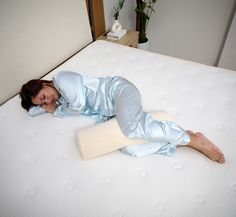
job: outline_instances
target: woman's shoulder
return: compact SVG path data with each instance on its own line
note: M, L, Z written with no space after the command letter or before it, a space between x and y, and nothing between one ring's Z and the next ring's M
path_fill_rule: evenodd
M82 75L76 72L70 71L61 71L59 72L53 76L53 82L57 90L63 95L63 93L72 89L76 86L81 85L82 87L83 83L83 80Z
M58 72L58 73L54 75L54 79L68 79L72 78L72 79L77 77L81 77L83 76L79 73L72 71L62 71Z
M82 82L83 78L82 75L76 72L70 71L61 71L56 74L55 74L53 78L53 82L57 84L57 85L64 84L71 84L79 82Z

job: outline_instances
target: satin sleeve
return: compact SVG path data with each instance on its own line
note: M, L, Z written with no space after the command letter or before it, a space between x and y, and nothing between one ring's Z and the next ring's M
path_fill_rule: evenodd
M85 106L86 101L85 94L85 89L83 81L83 77L79 74L74 72L68 71L63 71L56 74L53 78L53 82L56 88L61 95L64 100L63 99L63 104L59 105L55 112L53 114L54 116L65 117L65 116L78 115L82 113Z
M47 111L40 106L31 106L29 110L28 109L28 113L29 115L34 117L35 116L36 116L47 113Z
M58 107L53 114L53 116L58 117L65 117L72 116L76 116L81 114L81 111L76 109L70 108L70 106L68 105L62 105L58 106Z

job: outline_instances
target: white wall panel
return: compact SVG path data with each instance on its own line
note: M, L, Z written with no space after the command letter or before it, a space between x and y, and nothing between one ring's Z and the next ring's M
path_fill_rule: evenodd
M210 65L216 65L222 46L233 9L234 8L235 0L158 0L155 6L156 14L152 15L148 28L148 36L150 40L150 50L159 53ZM126 28L135 28L135 13L134 11L136 0L130 0L125 2L124 9L121 10L120 18L122 25ZM110 27L112 18L112 8L116 5L117 1L115 0L104 0L105 16L107 30ZM234 37L230 43L236 44L236 37Z
M159 0L156 10L158 14L150 20L150 27L148 31L149 34L151 50L164 54L211 65L215 65L225 36L225 34L234 4L234 0Z
M219 65L219 67L227 68L228 69L235 70L236 72L236 14L235 14L231 25L227 39L225 43L225 45L223 49L222 54L220 58Z
M87 15L86 5L84 0L0 0L0 59L0 103L17 93L23 83L33 78L39 78L48 72L75 53L91 41L91 33Z

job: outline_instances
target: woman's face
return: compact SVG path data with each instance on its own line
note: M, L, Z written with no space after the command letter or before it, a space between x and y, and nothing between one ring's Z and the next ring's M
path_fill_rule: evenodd
M39 106L47 105L53 103L55 103L59 98L59 94L57 90L53 87L48 85L45 85L39 92L36 96L32 98L32 103L36 105L41 105Z

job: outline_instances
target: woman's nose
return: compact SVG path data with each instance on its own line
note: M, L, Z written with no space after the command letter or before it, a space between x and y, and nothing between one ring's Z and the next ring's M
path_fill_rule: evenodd
M48 103L49 105L49 99L47 98L45 98L43 102L43 103L47 105Z

